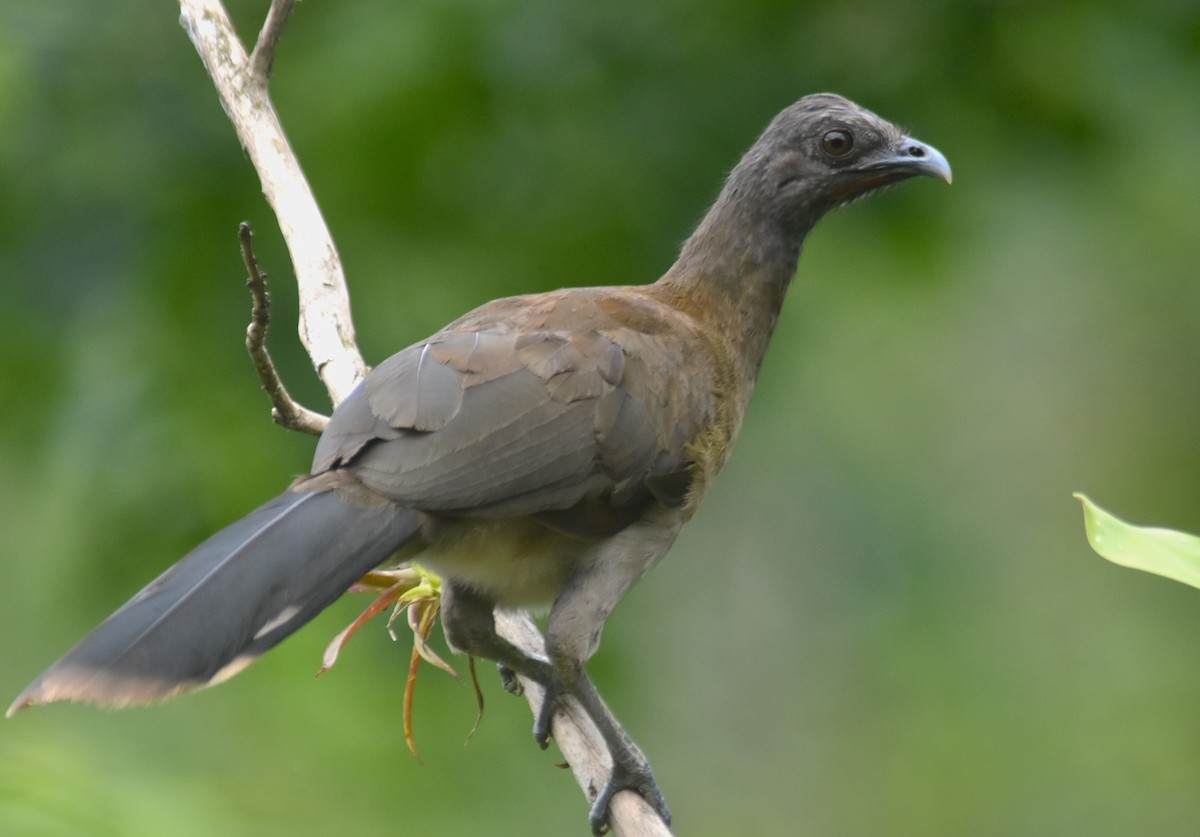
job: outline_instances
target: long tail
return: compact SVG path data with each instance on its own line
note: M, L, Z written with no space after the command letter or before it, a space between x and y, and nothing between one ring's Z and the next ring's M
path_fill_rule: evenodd
M366 573L384 561L418 532L419 514L358 491L292 489L207 539L96 628L22 692L7 711L8 716L30 705L69 700L114 707L146 703L226 680L314 617Z

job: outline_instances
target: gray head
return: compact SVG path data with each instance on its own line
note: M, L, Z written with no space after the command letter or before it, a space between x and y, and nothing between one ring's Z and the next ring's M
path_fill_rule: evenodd
M871 193L883 187L916 176L933 176L951 182L951 169L945 157L933 147L907 136L900 128L838 95L822 93L806 96L780 113L770 124L739 165L733 181L739 173L759 181L760 195L769 195L776 211L786 215L803 206L811 224L825 211Z
M791 277L804 236L827 211L893 184L916 176L932 176L950 183L952 171L945 157L933 147L916 140L896 126L840 96L822 93L806 96L777 115L731 173L719 197L682 252L679 266L701 265L709 271L738 276L755 265L778 273L785 281Z

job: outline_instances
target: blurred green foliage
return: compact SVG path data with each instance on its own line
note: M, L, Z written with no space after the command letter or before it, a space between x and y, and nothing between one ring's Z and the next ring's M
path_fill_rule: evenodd
M1193 2L795 2L710 0L309 2L298 5L275 63L274 97L345 258L364 354L376 362L488 298L567 285L651 280L660 274L738 156L777 110L807 92L830 88L909 126L952 160L956 185L917 182L829 218L809 241L736 456L674 552L617 610L592 669L604 693L650 756L684 835L1166 835L1194 833L1200 817L1200 600L1191 589L1112 568L1089 553L1070 492L1080 488L1131 517L1200 532L1200 156L1200 7ZM171 2L61 2L0 5L0 561L1 695L11 696L84 632L203 536L269 497L306 468L312 442L274 428L241 344L248 308L234 233L239 220L256 224L261 262L276 275L275 355L294 393L319 409L324 396L290 330L296 306L281 238ZM232 683L149 710L109 713L74 706L34 710L0 726L0 832L66 835L408 833L446 835L583 833L585 807L569 777L529 741L529 713L487 677L487 716L465 749L474 714L471 688L430 671L417 688L416 733L426 763L417 765L404 747L399 710L408 651L371 628L358 635L332 673L312 682L324 645L366 602L344 601ZM237 0L231 8L244 33L257 32L266 1Z

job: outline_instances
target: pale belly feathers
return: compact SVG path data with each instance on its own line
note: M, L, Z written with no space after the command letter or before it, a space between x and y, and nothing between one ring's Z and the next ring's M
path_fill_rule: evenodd
M551 605L568 575L592 545L590 541L556 532L528 519L502 519L498 520L460 520L411 559L444 577L453 578L504 607L524 608Z

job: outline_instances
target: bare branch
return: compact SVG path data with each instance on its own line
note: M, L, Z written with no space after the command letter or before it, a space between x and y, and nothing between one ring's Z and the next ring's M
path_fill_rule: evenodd
M303 407L292 399L281 379L266 346L266 340L270 323L270 297L267 285L268 275L260 270L253 249L253 234L249 224L244 222L239 227L239 237L243 258L248 271L247 285L252 297L251 321L247 329L246 346L260 379L261 386L272 401L272 417L275 422L288 429L320 436L328 422L327 417Z
M216 87L225 110L261 179L264 193L275 212L291 254L299 290L301 339L334 404L340 404L367 369L356 345L347 290L341 264L328 229L268 97L267 87L274 51L295 0L274 0L252 59L248 58L219 0L180 0L181 22L198 51ZM610 769L608 751L593 724L580 707L569 705L554 717L553 732L555 741L589 800L594 800ZM618 837L660 837L671 833L645 801L633 791L622 791L613 798L609 811L609 825ZM530 655L544 655L543 639L528 616L497 612L497 631ZM524 690L536 715L541 699L541 688L526 681Z
M219 0L180 0L181 22L196 47L216 87L223 106L261 180L263 192L275 212L291 255L300 294L300 337L334 403L340 403L367 369L356 345L343 269L327 226L267 95L267 77L254 74L248 57Z
M290 17L295 5L295 0L273 0L266 19L250 58L252 76L265 80L269 79L272 70L275 50L287 21Z

